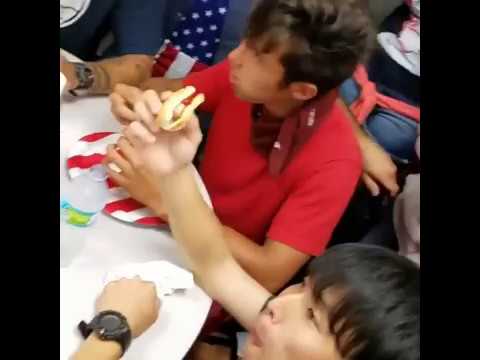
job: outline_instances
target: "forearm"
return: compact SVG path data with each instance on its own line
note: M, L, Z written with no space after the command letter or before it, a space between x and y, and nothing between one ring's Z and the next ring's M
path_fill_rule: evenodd
M134 86L138 86L145 81L151 76L151 70L153 63L153 57L142 55L127 55L125 56L108 59L97 62L92 62L86 63L93 73L93 84L87 91L92 94L108 94L112 92L115 86L120 83ZM74 64L69 62L65 62L61 64L61 70L68 79L68 89L75 89L79 84Z
M362 150L367 142L368 143L372 142L372 141L362 128L348 107L345 103L341 98L338 98L337 101L340 106L344 111L349 120L360 147Z
M187 167L161 179L162 202L157 206L160 210L163 206L168 214L169 224L174 237L184 249L190 266L195 275L198 282L208 291L215 286L211 274L225 262L232 260L232 256L223 238L223 227L213 212L202 199L190 168ZM153 206L154 212L158 211L156 206Z
M252 240L242 234L227 226L223 226L223 236L233 256L243 269L259 282L263 286L272 292L276 289L272 290L268 280L268 275L263 271L258 271L266 266L265 258L267 255L265 249L261 246L257 244Z
M247 237L231 228L222 225L214 213L203 200L191 173L188 168L176 174L162 180L162 201L151 207L156 214L167 213L170 227L175 238L184 249L190 266L200 284L208 291L214 289L215 284L209 285L213 280L212 274L224 262L233 259L253 278L261 285L271 292L277 292L288 280L276 271L266 271L266 266L277 267L275 260L265 261L269 256L267 248L259 245Z
M210 296L224 306L245 328L250 329L253 325L260 309L271 294L242 269L232 256L230 251L223 238L224 234L224 228L210 208L206 205L199 192L190 168L184 168L176 173L162 179L162 191L163 203L169 215L169 224L175 238L184 249L188 260L197 282L206 292Z
M182 79L170 79L163 77L154 77L156 78L151 78L141 83L139 87L143 90L154 90L159 95L166 91L176 91L182 89L184 86Z
M151 77L151 71L153 63L153 57L144 55L127 55L116 58L108 59L93 63L87 63L94 73L94 83L89 91L93 94L108 94L112 92L115 86L120 83L132 86L140 86L140 84Z
M293 268L290 272L284 266L290 267L276 257L274 251L270 252L270 247L267 240L265 245L259 245L255 242L247 237L231 228L223 226L224 238L234 258L244 270L260 284L270 292L275 293L283 287L297 270Z
M72 360L116 360L120 359L121 355L121 348L119 344L115 342L111 341L102 341L97 338L93 333L83 342L77 352L73 355Z

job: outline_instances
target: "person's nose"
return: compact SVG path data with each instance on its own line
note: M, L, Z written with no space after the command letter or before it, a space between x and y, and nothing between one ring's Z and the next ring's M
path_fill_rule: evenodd
M301 304L303 303L303 299L304 293L296 289L292 289L288 288L288 293L284 292L269 303L265 311L270 318L273 324L278 324L285 321L297 311L301 308Z
M283 290L279 295L280 296L292 294L301 292L305 289L304 288L303 284L299 283L290 286Z
M245 43L243 40L238 46L229 53L228 58L232 67L239 67L241 66L243 54L245 50Z

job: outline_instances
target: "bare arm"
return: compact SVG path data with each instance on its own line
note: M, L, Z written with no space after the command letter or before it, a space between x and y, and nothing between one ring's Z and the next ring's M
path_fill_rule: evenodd
M159 95L165 91L176 91L181 89L184 87L182 79L169 79L162 77L154 77L156 78L151 78L141 83L139 87L143 90L153 90Z
M338 98L337 101L341 108L343 109L349 120L360 147L363 151L363 146L364 146L366 142L373 142L363 130L358 122L348 107L342 99Z
M87 340L85 340L75 354L73 355L72 360L89 360L93 359L100 360L117 360L121 358L121 348L119 344L113 341L102 341L97 338L93 333Z
M268 239L260 246L250 239L230 228L224 226L224 237L234 257L246 272L272 293L274 293L281 289L301 268L310 258L310 256L284 244Z
M139 86L141 83L150 78L151 74L151 70L153 63L153 57L145 55L127 55L119 57L96 62L88 62L87 65L93 72L94 80L92 87L88 90L90 94L110 94L116 85L121 83L133 86ZM68 89L75 89L78 85L78 81L73 64L64 60L61 63L61 70L68 79Z
M110 96L112 113L120 123L125 124L135 121L139 117L135 114L134 107L135 103L141 102L150 97L148 94L152 95L152 91L143 91L142 89L154 90L153 95L158 94L158 96L165 91L175 91L180 89L183 87L183 83L181 79L176 80L163 78L151 78L151 79L141 84L141 89L140 88L123 84L118 84L114 87L114 91Z
M242 269L234 259L224 239L224 228L214 214L203 201L191 172L188 168L184 168L171 175L163 177L161 187L163 202L160 207L166 206L169 216L169 223L175 238L181 245L185 251L199 284L204 288L207 293L220 303L244 326L248 329L254 322L262 306L270 294Z
M363 158L363 173L362 178L366 186L374 196L380 195L380 185L387 189L393 197L398 193L399 189L397 182L397 168L390 156L386 151L365 133L356 119L348 107L340 97L337 102L343 109L348 118L358 142Z
M136 338L145 332L157 319L159 312L160 302L157 296L155 285L150 282L145 282L138 278L132 279L123 279L107 284L98 298L95 305L96 313L100 313L107 310L112 310L121 313L126 318L132 334L132 338ZM88 338L83 342L72 358L74 360L116 360L121 358L122 352L120 344L114 341L101 341L93 331Z
M105 160L105 164L114 163L122 172L117 173L107 166L107 172L117 183L124 184L134 174L145 179L144 183L150 185L152 195L146 205L157 214L167 212L170 226L174 237L183 249L190 267L197 281L211 297L219 302L243 325L248 329L252 326L258 314L270 293L243 270L233 257L224 238L224 228L214 213L203 200L198 188L190 166L202 137L197 117L193 117L183 128L173 132L160 130L154 135L141 122L135 121L123 129L124 138L117 142L118 149L111 149ZM179 91L170 95L161 106L175 107L184 100L184 91ZM158 105L158 97L155 102L150 103L150 108ZM137 116L141 112L137 105Z

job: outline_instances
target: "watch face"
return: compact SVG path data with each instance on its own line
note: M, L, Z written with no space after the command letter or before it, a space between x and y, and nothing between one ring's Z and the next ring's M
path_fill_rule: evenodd
M83 90L84 89L89 89L92 85L94 81L93 73L91 69L89 67L82 63L74 63L76 75L79 83L77 88L75 90L79 89Z
M122 349L122 354L129 348L132 337L130 329L126 318L122 314L115 311L103 311L96 315L90 324L86 325L89 332L84 335L88 336L93 330L101 340L115 341L121 345ZM81 322L79 326L80 331L84 334L82 330Z
M107 333L111 333L116 331L122 328L122 323L121 319L114 315L105 315L100 319L99 324L105 331Z

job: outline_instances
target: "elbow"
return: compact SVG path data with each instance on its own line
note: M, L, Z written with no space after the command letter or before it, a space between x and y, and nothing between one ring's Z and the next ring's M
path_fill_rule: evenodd
M257 281L267 290L271 293L274 294L278 293L278 291L282 290L284 287L288 282L283 279L276 277L268 276L264 276L266 277L259 276L258 278L257 276ZM263 270L267 273L272 274L278 274L278 272L274 270L268 269L270 270Z

